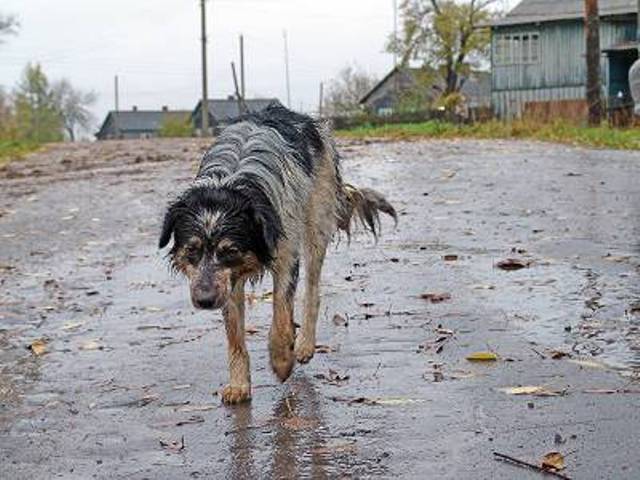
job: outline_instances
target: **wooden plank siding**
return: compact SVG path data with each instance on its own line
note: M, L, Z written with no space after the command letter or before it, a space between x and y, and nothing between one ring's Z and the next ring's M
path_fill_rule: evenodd
M493 26L492 31L492 56L495 56L497 36L505 34L534 33L539 34L540 52L537 63L500 65L492 60L492 103L495 114L501 118L512 118L522 116L525 104L531 102L578 99L584 99L586 74L584 29L582 20L561 21L509 26ZM616 19L601 19L601 49L635 40L635 16ZM606 54L602 54L602 73L603 95L608 91L608 60Z

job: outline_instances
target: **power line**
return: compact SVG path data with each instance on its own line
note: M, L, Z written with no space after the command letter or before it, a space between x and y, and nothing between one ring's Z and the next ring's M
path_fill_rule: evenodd
M288 108L291 108L291 98L290 83L289 60L288 41L286 28L283 32L284 47L285 65L286 84L287 104Z

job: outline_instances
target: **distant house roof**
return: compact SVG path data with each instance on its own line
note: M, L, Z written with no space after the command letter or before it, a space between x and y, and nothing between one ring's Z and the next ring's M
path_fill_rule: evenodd
M398 66L394 68L367 93L359 102L361 105L365 105L374 94L386 85L396 75L402 75L412 80L401 82L399 89L408 88L412 88L418 80L416 80L421 73L429 73L433 75L434 79L430 89L438 95L445 89L442 80L438 76L435 71L422 68L416 68L406 67L402 68ZM490 101L491 89L491 76L490 72L473 71L469 77L465 78L460 92L467 98L470 103L479 104L487 103Z
M135 109L125 111L119 110L116 115L116 111L110 111L107 115L99 131L96 135L99 138L103 138L108 134L107 130L114 128L112 120L116 120L117 129L120 133L133 132L138 132L142 133L147 132L156 132L160 130L164 122L168 120L188 120L191 112L187 110L141 110Z
M213 117L216 122L221 123L225 123L238 117L245 112L240 111L237 99L233 98L225 99L208 99L208 107L209 115ZM250 112L256 112L262 110L272 103L279 102L277 98L257 98L255 99L245 99L244 102ZM192 117L195 117L199 112L201 108L201 101L199 101L192 113Z
M523 24L582 18L584 16L585 8L584 0L523 0L504 17L494 20L490 25L497 26ZM638 0L599 0L599 10L600 16L608 16L634 13L638 12Z

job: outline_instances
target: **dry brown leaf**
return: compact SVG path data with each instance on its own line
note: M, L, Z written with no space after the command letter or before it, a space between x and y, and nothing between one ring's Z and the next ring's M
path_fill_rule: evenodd
M178 453L182 451L185 447L184 436L182 436L180 440L164 441L160 439L160 445L165 449L173 453Z
M457 254L445 254L443 257L444 261L457 261L459 257Z
M549 354L552 359L561 359L567 357L571 357L571 354L567 352L558 350L551 350Z
M475 352L467 355L466 360L474 362L488 362L497 361L498 357L496 353L490 352Z
M246 325L245 330L246 334L251 335L257 334L259 331L259 330L256 326L250 325Z
M315 352L317 353L324 354L331 353L335 352L335 349L328 345L325 345L319 344L315 346Z
M338 314L335 314L332 320L334 325L339 326L344 326L348 325L348 322L346 318Z
M447 300L451 300L451 296L449 293L445 292L436 293L432 292L427 292L420 295L420 298L430 301L432 303L440 303Z
M557 471L563 470L565 467L564 460L564 456L559 452L554 451L548 453L543 456L541 463L541 467L546 470Z
M531 263L530 261L521 260L521 259L508 258L500 261L495 266L503 270L510 271L518 270L529 267Z
M36 339L28 347L35 356L41 356L47 352L47 341L44 339Z

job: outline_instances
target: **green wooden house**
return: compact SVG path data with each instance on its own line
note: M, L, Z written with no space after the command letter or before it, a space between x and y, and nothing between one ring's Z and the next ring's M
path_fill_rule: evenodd
M505 16L491 23L492 41L491 58L492 70L491 95L494 112L500 118L515 118L521 116L528 102L585 99L586 69L584 19L584 0L523 0ZM638 0L599 0L602 86L607 105L631 103L628 71L638 57L637 19L638 11Z

